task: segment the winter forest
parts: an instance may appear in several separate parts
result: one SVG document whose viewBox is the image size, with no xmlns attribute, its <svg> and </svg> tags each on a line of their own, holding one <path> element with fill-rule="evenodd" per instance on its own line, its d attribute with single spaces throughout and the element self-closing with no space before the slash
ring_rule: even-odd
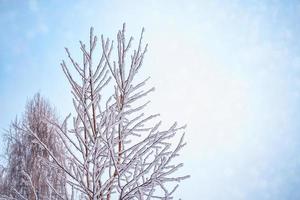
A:
<svg viewBox="0 0 300 200">
<path fill-rule="evenodd" d="M 258 0 L 163 0 L 65 0 L 0 0 L 0 196 L 0 200 L 135 200 L 178 199 L 195 200 L 300 200 L 300 103 L 300 36 L 300 1 Z"/>
</svg>

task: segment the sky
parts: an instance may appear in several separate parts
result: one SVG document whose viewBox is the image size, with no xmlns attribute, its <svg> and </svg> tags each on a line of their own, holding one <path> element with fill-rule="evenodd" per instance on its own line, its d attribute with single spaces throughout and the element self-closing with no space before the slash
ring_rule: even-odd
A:
<svg viewBox="0 0 300 200">
<path fill-rule="evenodd" d="M 106 0 L 90 1 L 85 0 L 65 1 L 54 0 L 44 1 L 34 1 L 0 0 L 0 127 L 2 134 L 16 116 L 21 116 L 27 100 L 33 96 L 35 92 L 39 92 L 55 105 L 58 114 L 63 118 L 73 109 L 69 86 L 59 65 L 62 59 L 67 59 L 63 47 L 68 47 L 74 56 L 79 58 L 79 40 L 88 41 L 89 27 L 93 26 L 97 35 L 102 34 L 115 40 L 117 32 L 126 21 L 128 36 L 132 35 L 137 39 L 143 26 L 146 30 L 144 40 L 149 46 L 140 77 L 152 76 L 149 84 L 155 86 L 156 90 L 148 97 L 152 101 L 147 109 L 154 113 L 159 112 L 164 123 L 168 125 L 175 121 L 187 125 L 186 136 L 187 145 L 180 158 L 185 164 L 180 173 L 190 174 L 191 178 L 181 183 L 175 195 L 176 199 L 231 200 L 287 200 L 296 200 L 300 199 L 300 104 L 300 24 L 300 2 L 291 0 L 287 1 L 271 0 L 218 0 L 207 1 L 201 0 L 173 1 L 148 0 L 110 1 Z M 4 152 L 4 142 L 2 142 L 2 152 Z"/>
</svg>

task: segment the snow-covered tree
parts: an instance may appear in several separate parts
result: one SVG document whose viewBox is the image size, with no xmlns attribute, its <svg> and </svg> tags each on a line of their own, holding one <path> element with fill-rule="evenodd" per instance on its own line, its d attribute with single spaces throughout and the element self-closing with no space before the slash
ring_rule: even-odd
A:
<svg viewBox="0 0 300 200">
<path fill-rule="evenodd" d="M 8 165 L 6 169 L 4 167 L 2 175 L 1 192 L 0 190 L 1 195 L 5 195 L 13 197 L 23 196 L 26 195 L 28 189 L 33 189 L 27 187 L 28 185 L 26 180 L 24 176 L 26 147 L 25 142 L 25 138 L 23 132 L 16 128 L 15 124 L 19 124 L 17 118 L 10 126 L 7 136 L 8 136 L 8 146 L 7 150 L 8 158 Z"/>
<path fill-rule="evenodd" d="M 92 200 L 99 199 L 103 200 L 118 199 L 122 200 L 143 199 L 173 199 L 173 195 L 180 181 L 189 177 L 173 175 L 176 170 L 182 167 L 183 163 L 175 164 L 174 159 L 184 145 L 184 126 L 178 126 L 176 122 L 166 130 L 160 130 L 161 122 L 156 120 L 158 114 L 146 115 L 143 110 L 149 102 L 142 99 L 155 89 L 144 89 L 148 78 L 141 82 L 137 81 L 136 76 L 142 65 L 147 48 L 142 46 L 143 29 L 136 49 L 129 55 L 133 39 L 132 36 L 127 42 L 125 36 L 125 23 L 117 35 L 116 48 L 114 52 L 114 42 L 101 36 L 100 41 L 100 56 L 96 55 L 95 50 L 99 39 L 94 35 L 93 28 L 90 29 L 90 36 L 88 46 L 80 41 L 80 47 L 82 54 L 82 63 L 80 64 L 72 57 L 70 51 L 66 48 L 69 63 L 62 61 L 61 66 L 72 88 L 73 102 L 76 114 L 72 118 L 72 124 L 68 125 L 70 114 L 61 125 L 48 119 L 51 125 L 56 126 L 67 153 L 66 161 L 62 162 L 53 151 L 36 133 L 31 127 L 27 128 L 53 159 L 58 167 L 67 174 L 67 182 L 69 186 L 69 198 L 74 198 L 76 191 L 80 193 L 82 198 Z M 177 142 L 172 145 L 177 137 Z"/>
<path fill-rule="evenodd" d="M 62 143 L 56 132 L 56 127 L 55 127 L 48 123 L 48 120 L 57 121 L 54 110 L 45 99 L 42 98 L 38 92 L 26 105 L 25 113 L 21 121 L 16 120 L 12 123 L 8 133 L 8 165 L 2 176 L 3 177 L 2 186 L 0 193 L 3 195 L 9 196 L 13 199 L 29 199 L 38 200 L 50 199 L 52 200 L 59 199 L 58 193 L 65 196 L 66 192 L 65 173 L 60 169 L 52 165 L 51 164 L 53 160 L 49 155 L 49 153 L 37 143 L 35 139 L 28 130 L 34 131 L 36 137 L 49 147 L 52 153 L 61 162 L 63 162 L 65 154 L 62 148 Z"/>
</svg>

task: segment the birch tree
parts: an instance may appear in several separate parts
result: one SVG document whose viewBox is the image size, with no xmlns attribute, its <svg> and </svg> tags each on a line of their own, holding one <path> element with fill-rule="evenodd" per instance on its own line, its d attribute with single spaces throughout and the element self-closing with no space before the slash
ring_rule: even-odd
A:
<svg viewBox="0 0 300 200">
<path fill-rule="evenodd" d="M 53 159 L 57 166 L 67 174 L 67 182 L 69 186 L 69 199 L 75 198 L 75 191 L 79 192 L 82 198 L 92 200 L 98 199 L 103 200 L 118 199 L 123 200 L 142 199 L 172 199 L 179 182 L 189 177 L 174 174 L 184 164 L 174 162 L 174 158 L 178 156 L 180 151 L 185 144 L 184 139 L 184 132 L 185 126 L 180 126 L 175 123 L 166 130 L 161 130 L 161 122 L 158 114 L 147 115 L 143 112 L 149 101 L 145 98 L 155 88 L 145 89 L 148 78 L 138 83 L 136 77 L 142 66 L 148 45 L 142 43 L 144 28 L 141 34 L 136 48 L 132 50 L 133 36 L 126 40 L 125 33 L 125 25 L 118 31 L 116 42 L 110 40 L 102 35 L 99 40 L 94 34 L 94 29 L 90 28 L 89 43 L 85 44 L 80 41 L 80 49 L 83 57 L 80 62 L 73 58 L 68 48 L 65 49 L 69 62 L 63 60 L 61 64 L 62 69 L 71 87 L 75 115 L 70 115 L 60 124 L 47 120 L 52 125 L 57 127 L 58 134 L 63 142 L 63 146 L 67 152 L 65 163 L 58 159 L 50 147 L 38 137 L 35 131 L 28 127 L 26 127 Z M 97 47 L 100 52 L 100 56 L 95 54 Z M 174 144 L 174 138 L 178 139 Z"/>
<path fill-rule="evenodd" d="M 52 153 L 60 162 L 64 162 L 64 152 L 61 146 L 61 142 L 55 131 L 55 127 L 48 123 L 47 120 L 57 121 L 53 108 L 49 104 L 38 92 L 27 104 L 22 120 L 15 120 L 11 125 L 7 135 L 9 143 L 7 151 L 8 155 L 8 166 L 4 173 L 2 184 L 1 192 L 5 199 L 9 197 L 12 199 L 21 199 L 40 200 L 49 199 L 54 200 L 60 198 L 56 193 L 62 195 L 66 195 L 65 179 L 64 172 L 56 167 L 53 167 L 52 163 L 52 159 L 47 151 L 38 144 L 36 140 L 27 129 L 34 131 L 35 135 L 41 141 L 48 146 Z"/>
</svg>

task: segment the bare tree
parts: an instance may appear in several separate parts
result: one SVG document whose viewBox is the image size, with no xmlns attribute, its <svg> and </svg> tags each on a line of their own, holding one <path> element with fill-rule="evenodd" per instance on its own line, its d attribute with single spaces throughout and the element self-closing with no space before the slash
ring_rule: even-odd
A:
<svg viewBox="0 0 300 200">
<path fill-rule="evenodd" d="M 8 165 L 2 186 L 1 193 L 12 198 L 21 199 L 37 199 L 41 200 L 46 199 L 59 199 L 59 197 L 56 193 L 62 195 L 66 195 L 66 179 L 63 171 L 60 169 L 52 165 L 53 158 L 50 157 L 48 152 L 37 143 L 35 138 L 26 130 L 30 128 L 42 142 L 48 146 L 52 153 L 60 162 L 64 162 L 64 156 L 65 154 L 62 148 L 62 143 L 56 133 L 55 128 L 48 123 L 48 120 L 57 121 L 54 110 L 47 101 L 42 98 L 38 92 L 26 105 L 25 114 L 21 121 L 15 120 L 11 125 L 8 136 L 9 137 L 8 154 Z"/>
<path fill-rule="evenodd" d="M 26 182 L 23 177 L 22 173 L 25 167 L 25 162 L 24 164 L 26 150 L 24 145 L 23 140 L 24 139 L 22 131 L 21 131 L 17 129 L 12 125 L 18 123 L 18 122 L 17 118 L 11 125 L 8 131 L 8 145 L 7 149 L 8 157 L 8 166 L 7 168 L 3 168 L 2 172 L 1 195 L 3 195 L 12 196 L 12 197 L 24 194 L 26 190 Z"/>
<path fill-rule="evenodd" d="M 174 172 L 181 167 L 183 163 L 173 164 L 174 159 L 185 144 L 183 138 L 184 126 L 178 126 L 176 122 L 167 130 L 160 130 L 161 121 L 153 121 L 160 115 L 144 115 L 143 110 L 150 101 L 138 102 L 155 88 L 143 89 L 148 79 L 137 83 L 136 76 L 142 65 L 147 48 L 142 46 L 143 29 L 136 49 L 132 51 L 131 55 L 128 59 L 133 37 L 126 41 L 125 36 L 125 23 L 117 35 L 116 50 L 115 56 L 113 52 L 114 42 L 101 36 L 100 47 L 101 54 L 98 60 L 94 60 L 97 39 L 91 27 L 89 44 L 87 45 L 80 41 L 80 47 L 82 54 L 82 64 L 77 64 L 66 47 L 66 51 L 72 68 L 68 67 L 66 62 L 62 61 L 61 66 L 72 88 L 73 102 L 76 113 L 72 120 L 71 129 L 67 124 L 68 118 L 61 124 L 49 121 L 52 125 L 56 126 L 67 153 L 66 163 L 63 163 L 54 153 L 52 148 L 37 136 L 36 132 L 29 127 L 27 129 L 39 142 L 62 170 L 68 175 L 67 180 L 71 190 L 70 198 L 74 197 L 74 190 L 82 194 L 82 198 L 92 200 L 99 199 L 103 200 L 118 199 L 122 200 L 137 199 L 173 199 L 174 190 L 178 187 L 177 183 L 190 176 L 175 176 Z M 179 143 L 172 145 L 177 137 Z M 106 89 L 112 89 L 110 94 Z"/>
</svg>

